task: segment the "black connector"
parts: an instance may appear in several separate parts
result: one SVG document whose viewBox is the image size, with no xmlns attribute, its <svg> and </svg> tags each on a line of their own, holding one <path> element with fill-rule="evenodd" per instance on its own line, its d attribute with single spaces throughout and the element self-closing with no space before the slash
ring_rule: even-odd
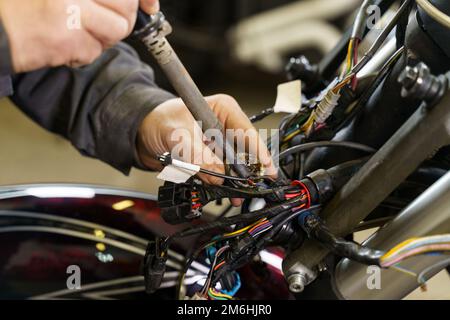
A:
<svg viewBox="0 0 450 320">
<path fill-rule="evenodd" d="M 160 239 L 153 242 L 149 242 L 144 259 L 144 278 L 146 290 L 147 294 L 151 294 L 158 290 L 162 282 L 166 268 L 166 264 L 168 259 L 168 255 L 167 250 L 163 249 L 162 243 L 164 242 Z"/>
<path fill-rule="evenodd" d="M 229 254 L 228 259 L 229 261 L 233 261 L 233 270 L 237 269 L 243 266 L 250 261 L 256 253 L 255 250 L 256 240 L 252 237 L 250 235 L 246 235 L 240 239 L 240 240 L 233 244 L 231 253 Z"/>
<path fill-rule="evenodd" d="M 207 204 L 209 200 L 204 190 L 201 186 L 195 185 L 193 181 L 183 184 L 175 184 L 167 181 L 163 186 L 159 188 L 158 200 L 158 204 L 161 210 L 161 215 L 165 222 L 174 225 L 185 223 L 201 217 L 201 211 L 192 209 L 193 192 L 196 192 L 196 196 L 200 199 L 196 202 L 203 205 Z"/>
<path fill-rule="evenodd" d="M 158 200 L 158 204 L 160 208 L 168 208 L 180 205 L 187 202 L 191 202 L 191 198 L 192 184 L 177 184 L 166 182 L 163 186 L 159 188 Z"/>
<path fill-rule="evenodd" d="M 195 193 L 196 203 L 201 204 L 202 207 L 213 201 L 229 198 L 239 198 L 248 199 L 263 198 L 272 203 L 283 203 L 285 200 L 286 191 L 292 189 L 292 186 L 283 186 L 272 189 L 262 189 L 258 188 L 252 189 L 238 189 L 223 185 L 224 186 L 203 185 L 195 183 L 192 179 L 188 182 L 183 184 L 175 184 L 167 181 L 163 186 L 159 188 L 158 203 L 161 210 L 161 214 L 165 222 L 174 225 L 188 222 L 201 217 L 201 209 L 192 209 L 193 199 L 193 192 Z"/>
</svg>

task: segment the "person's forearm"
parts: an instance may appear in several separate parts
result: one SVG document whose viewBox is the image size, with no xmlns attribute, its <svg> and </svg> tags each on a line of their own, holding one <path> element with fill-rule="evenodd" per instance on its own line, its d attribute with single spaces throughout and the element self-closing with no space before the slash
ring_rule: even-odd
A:
<svg viewBox="0 0 450 320">
<path fill-rule="evenodd" d="M 157 87 L 154 81 L 152 70 L 140 62 L 134 50 L 124 44 L 120 44 L 104 53 L 99 60 L 87 67 L 78 69 L 60 68 L 42 70 L 17 76 L 14 79 L 15 93 L 12 99 L 21 109 L 33 119 L 44 127 L 69 139 L 78 150 L 85 155 L 97 158 L 109 164 L 127 174 L 132 166 L 136 164 L 136 156 L 135 141 L 138 128 L 141 122 L 153 108 L 169 99 L 174 98 L 171 94 Z"/>
</svg>

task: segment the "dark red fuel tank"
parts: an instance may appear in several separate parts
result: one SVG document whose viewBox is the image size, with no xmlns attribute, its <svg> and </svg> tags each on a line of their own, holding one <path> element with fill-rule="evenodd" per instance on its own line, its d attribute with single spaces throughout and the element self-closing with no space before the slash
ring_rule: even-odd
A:
<svg viewBox="0 0 450 320">
<path fill-rule="evenodd" d="M 168 225 L 161 219 L 155 197 L 147 194 L 99 186 L 81 185 L 46 184 L 0 187 L 0 299 L 174 299 L 178 276 L 184 262 L 186 252 L 192 244 L 189 240 L 177 243 L 169 254 L 168 267 L 161 289 L 152 295 L 145 295 L 142 273 L 142 263 L 147 243 L 157 236 L 169 235 L 183 228 Z M 261 261 L 250 265 L 240 271 L 243 286 L 238 295 L 242 299 L 286 299 L 290 297 L 281 273 L 280 266 L 283 253 L 277 249 L 261 252 Z M 193 263 L 184 282 L 189 286 L 196 286 L 205 278 L 209 270 L 205 258 Z"/>
</svg>

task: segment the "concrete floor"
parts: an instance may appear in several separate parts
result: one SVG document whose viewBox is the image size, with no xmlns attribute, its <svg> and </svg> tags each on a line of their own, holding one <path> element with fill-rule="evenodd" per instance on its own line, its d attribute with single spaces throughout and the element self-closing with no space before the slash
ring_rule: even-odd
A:
<svg viewBox="0 0 450 320">
<path fill-rule="evenodd" d="M 157 189 L 161 182 L 156 179 L 156 174 L 134 170 L 129 177 L 124 176 L 107 165 L 95 160 L 82 157 L 68 142 L 59 137 L 45 131 L 28 119 L 6 99 L 1 99 L 0 104 L 0 146 L 2 151 L 0 155 L 0 185 L 6 185 L 27 183 L 60 182 L 88 183 L 106 185 L 152 193 L 156 193 Z M 268 107 L 267 102 L 275 101 L 275 87 L 257 87 L 247 90 L 249 86 L 245 79 L 241 79 L 240 83 L 235 84 L 235 90 L 231 89 L 231 94 L 235 93 L 243 98 L 238 99 L 248 114 L 253 114 L 260 107 Z M 416 291 L 408 299 L 450 299 L 450 283 L 448 275 L 444 272 L 430 281 L 428 293 Z M 263 121 L 260 126 L 264 128 L 271 128 L 276 126 L 279 121 L 279 116 L 272 119 Z"/>
</svg>

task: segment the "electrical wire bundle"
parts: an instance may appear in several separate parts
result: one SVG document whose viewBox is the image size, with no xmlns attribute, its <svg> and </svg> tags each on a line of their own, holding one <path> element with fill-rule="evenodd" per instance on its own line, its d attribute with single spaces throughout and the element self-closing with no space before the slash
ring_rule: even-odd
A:
<svg viewBox="0 0 450 320">
<path fill-rule="evenodd" d="M 402 262 L 410 258 L 420 255 L 433 254 L 442 255 L 450 253 L 450 234 L 445 234 L 419 238 L 412 238 L 404 241 L 393 248 L 383 255 L 380 260 L 380 266 L 397 271 L 415 278 L 422 291 L 427 291 L 427 282 L 431 276 L 450 265 L 450 258 L 439 261 L 432 265 L 417 273 L 402 266 L 401 265 Z"/>
<path fill-rule="evenodd" d="M 333 114 L 340 100 L 343 88 L 347 86 L 355 95 L 358 88 L 358 74 L 376 54 L 396 26 L 402 31 L 401 20 L 406 22 L 415 0 L 404 0 L 397 11 L 368 50 L 360 59 L 359 54 L 359 48 L 362 41 L 367 27 L 368 9 L 375 1 L 365 0 L 359 11 L 354 23 L 352 33 L 348 42 L 347 53 L 344 63 L 342 73 L 314 98 L 306 101 L 300 113 L 286 117 L 280 126 L 282 151 L 279 158 L 282 162 L 291 156 L 295 156 L 294 162 L 298 161 L 297 155 L 321 146 L 347 147 L 370 153 L 375 151 L 367 146 L 339 143 L 332 145 L 329 141 L 306 143 L 313 133 L 327 126 L 327 121 Z M 397 265 L 402 261 L 411 257 L 424 254 L 442 254 L 450 251 L 449 235 L 445 235 L 412 239 L 397 246 L 387 253 L 362 246 L 358 244 L 333 235 L 325 225 L 316 219 L 317 223 L 311 234 L 320 242 L 326 246 L 336 254 L 363 263 L 380 265 L 385 268 L 401 268 Z M 263 218 L 255 224 L 246 227 L 237 231 L 233 234 L 240 238 L 246 232 L 255 238 L 266 232 L 266 237 L 261 237 L 254 247 L 259 248 L 283 223 L 310 213 L 311 203 L 304 203 L 289 212 L 285 212 L 284 217 L 279 215 L 271 219 Z M 345 113 L 346 117 L 341 124 L 347 124 L 367 102 L 392 69 L 394 64 L 406 50 L 402 43 L 404 39 L 397 40 L 397 50 L 381 69 L 379 73 L 353 105 L 348 107 Z M 429 5 L 429 1 L 416 1 L 428 13 L 433 12 L 433 17 L 444 25 L 450 21 L 449 16 L 438 15 Z M 218 268 L 213 282 L 237 265 L 231 261 L 227 261 Z M 426 275 L 434 268 L 445 266 L 442 261 L 440 264 L 429 268 L 416 276 L 420 284 L 424 283 Z M 290 195 L 287 193 L 286 199 L 299 197 L 308 200 L 308 195 L 299 193 Z M 343 125 L 338 125 L 338 129 L 342 129 Z"/>
<path fill-rule="evenodd" d="M 377 53 L 394 28 L 405 20 L 412 9 L 415 0 L 404 0 L 397 11 L 364 55 L 359 59 L 359 48 L 367 29 L 368 8 L 377 1 L 371 0 L 365 0 L 360 8 L 356 17 L 349 37 L 344 65 L 341 75 L 333 81 L 315 97 L 304 102 L 304 107 L 300 113 L 286 117 L 280 127 L 280 138 L 282 154 L 291 147 L 296 147 L 318 138 L 321 130 L 327 128 L 323 135 L 331 138 L 352 121 L 366 105 L 370 98 L 390 73 L 394 65 L 406 51 L 402 43 L 398 43 L 398 49 L 384 65 L 375 78 L 357 97 L 358 80 L 357 75 Z M 296 178 L 303 178 L 305 158 L 305 154 L 293 154 L 293 158 L 289 158 L 289 162 L 282 163 L 282 170 L 283 164 L 294 163 L 291 174 Z M 335 110 L 341 102 L 342 90 L 347 86 L 358 100 L 352 102 L 347 101 L 343 102 L 341 111 L 337 114 Z M 330 123 L 329 119 L 332 115 L 336 115 Z"/>
<path fill-rule="evenodd" d="M 263 219 L 257 224 L 253 227 L 248 230 L 248 233 L 254 238 L 256 238 L 258 236 L 271 229 L 273 226 L 267 218 Z"/>
<path fill-rule="evenodd" d="M 351 84 L 352 91 L 355 91 L 357 86 L 357 73 L 353 71 L 358 62 L 358 55 L 360 43 L 362 42 L 363 37 L 366 26 L 368 7 L 374 2 L 371 0 L 365 0 L 363 4 L 360 8 L 354 23 L 351 37 L 349 41 L 344 67 L 341 75 L 337 81 L 332 82 L 330 86 L 321 94 L 319 96 L 318 102 L 314 109 L 311 113 L 309 117 L 299 130 L 299 133 L 304 132 L 307 137 L 310 136 L 313 130 L 318 130 L 324 127 L 327 119 L 331 116 L 341 97 L 341 91 L 346 85 Z"/>
<path fill-rule="evenodd" d="M 170 166 L 195 174 L 196 172 L 211 176 L 216 177 L 223 179 L 226 183 L 232 187 L 238 189 L 255 188 L 258 183 L 266 183 L 270 184 L 275 181 L 271 176 L 263 175 L 259 172 L 256 172 L 251 176 L 247 178 L 243 178 L 235 176 L 228 174 L 223 174 L 208 170 L 177 159 L 172 158 L 172 155 L 168 152 L 159 156 L 158 159 L 164 167 Z M 193 200 L 192 207 L 194 211 L 199 209 L 203 206 L 198 202 L 198 192 L 192 195 Z M 260 167 L 260 165 L 256 163 L 255 167 Z M 256 171 L 262 171 L 260 170 L 253 170 Z"/>
<path fill-rule="evenodd" d="M 345 66 L 341 75 L 339 83 L 334 87 L 332 91 L 336 94 L 338 94 L 342 88 L 346 85 L 351 82 L 353 90 L 356 90 L 357 80 L 356 73 L 353 72 L 353 68 L 358 64 L 358 52 L 360 43 L 362 42 L 367 23 L 368 11 L 369 7 L 375 2 L 372 0 L 365 0 L 361 6 L 358 12 L 353 25 L 351 36 L 349 41 L 347 54 L 345 62 Z"/>
<path fill-rule="evenodd" d="M 241 264 L 260 252 L 264 247 L 280 230 L 282 226 L 296 217 L 291 215 L 311 206 L 310 195 L 305 185 L 301 181 L 285 188 L 284 201 L 257 211 L 237 216 L 224 218 L 208 223 L 188 228 L 176 233 L 171 236 L 149 244 L 147 251 L 145 267 L 146 271 L 146 287 L 148 292 L 152 292 L 158 288 L 164 276 L 168 250 L 175 240 L 198 235 L 204 235 L 212 231 L 229 229 L 225 232 L 214 236 L 187 257 L 184 272 L 180 272 L 179 287 L 180 292 L 185 276 L 191 264 L 204 252 L 210 257 L 210 271 L 204 286 L 197 296 L 203 299 L 207 298 L 227 299 L 235 295 L 240 285 L 239 276 L 234 272 Z M 217 276 L 218 272 L 223 276 L 222 272 L 234 274 L 236 279 L 235 286 L 227 291 L 221 288 Z M 270 194 L 271 190 L 267 190 L 266 195 Z M 234 225 L 235 230 L 228 230 Z"/>
<path fill-rule="evenodd" d="M 448 234 L 446 235 L 439 235 L 420 238 L 415 238 L 409 239 L 401 243 L 390 250 L 386 254 L 381 257 L 381 266 L 387 268 L 395 265 L 409 258 L 419 255 L 434 253 L 442 254 L 445 253 L 450 253 L 450 235 Z"/>
<path fill-rule="evenodd" d="M 387 269 L 391 268 L 417 277 L 420 283 L 424 285 L 424 274 L 426 274 L 431 270 L 426 270 L 419 276 L 411 271 L 399 266 L 402 261 L 415 256 L 427 254 L 450 254 L 450 234 L 438 235 L 419 238 L 411 238 L 399 244 L 387 252 L 376 250 L 336 236 L 329 230 L 323 221 L 317 215 L 309 213 L 300 220 L 302 227 L 310 237 L 313 237 L 335 254 L 342 257 L 368 265 L 378 265 L 383 268 Z"/>
<path fill-rule="evenodd" d="M 203 297 L 207 294 L 210 299 L 219 300 L 230 300 L 236 293 L 238 289 L 235 287 L 240 286 L 240 281 L 237 281 L 234 288 L 230 291 L 226 291 L 217 289 L 217 280 L 225 273 L 232 272 L 237 280 L 239 276 L 235 271 L 236 268 L 235 261 L 239 261 L 244 256 L 248 258 L 258 253 L 263 247 L 279 230 L 284 225 L 295 218 L 301 212 L 306 208 L 309 207 L 311 202 L 309 194 L 305 189 L 297 192 L 292 192 L 286 195 L 286 199 L 290 201 L 297 199 L 301 204 L 292 207 L 279 214 L 272 217 L 265 217 L 249 225 L 228 233 L 214 237 L 209 243 L 202 247 L 201 251 L 206 250 L 208 256 L 211 256 L 210 252 L 216 252 L 212 263 L 210 267 L 210 272 L 204 286 L 199 295 Z M 218 257 L 227 251 L 228 255 L 228 260 L 225 256 L 219 263 Z M 294 216 L 291 212 L 295 212 Z M 276 230 L 271 233 L 268 232 Z"/>
<path fill-rule="evenodd" d="M 237 194 L 229 192 L 240 192 L 247 199 L 258 198 L 279 197 L 277 205 L 269 201 L 269 205 L 264 209 L 232 217 L 222 218 L 212 222 L 186 229 L 158 242 L 154 255 L 158 269 L 167 256 L 167 251 L 172 243 L 177 239 L 214 232 L 214 235 L 187 256 L 184 271 L 180 273 L 178 297 L 186 274 L 191 264 L 204 254 L 209 267 L 209 272 L 201 289 L 196 295 L 202 299 L 221 300 L 232 300 L 241 286 L 239 275 L 236 271 L 243 265 L 247 263 L 273 240 L 284 226 L 292 221 L 305 221 L 304 228 L 307 234 L 339 256 L 346 257 L 362 263 L 379 265 L 384 268 L 401 268 L 398 264 L 406 259 L 417 255 L 435 253 L 441 254 L 450 252 L 450 235 L 444 235 L 412 239 L 405 241 L 386 253 L 368 248 L 334 235 L 315 213 L 321 209 L 321 205 L 314 205 L 307 187 L 302 182 L 294 181 L 292 186 L 286 185 L 282 197 L 271 188 L 275 182 L 268 177 L 241 178 L 200 169 L 201 173 L 226 179 L 227 185 L 214 187 L 222 190 L 224 194 Z M 357 74 L 372 58 L 401 19 L 409 13 L 413 0 L 405 0 L 395 15 L 361 59 L 357 55 L 365 33 L 368 7 L 373 4 L 374 0 L 365 0 L 359 11 L 354 23 L 352 33 L 348 43 L 347 52 L 342 73 L 314 98 L 305 103 L 305 107 L 297 114 L 288 116 L 280 125 L 282 150 L 279 161 L 285 161 L 293 156 L 295 161 L 306 152 L 321 147 L 343 147 L 370 153 L 375 152 L 372 148 L 356 143 L 323 141 L 307 142 L 313 133 L 328 125 L 327 121 L 332 115 L 341 97 L 341 92 L 346 86 L 354 92 L 358 88 Z M 350 119 L 367 101 L 405 50 L 402 46 L 386 63 L 374 81 L 356 103 L 356 107 L 347 114 Z M 192 211 L 200 210 L 202 205 L 199 192 L 192 190 Z M 255 122 L 274 112 L 268 108 L 259 116 L 252 117 Z M 221 280 L 226 276 L 231 276 L 235 284 L 230 288 Z M 179 163 L 166 156 L 160 159 L 166 165 L 175 165 Z M 425 270 L 416 276 L 422 284 L 430 270 Z M 265 185 L 265 190 L 258 189 L 260 185 Z M 300 174 L 292 178 L 287 181 L 296 180 Z M 161 276 L 161 268 L 156 273 Z"/>
<path fill-rule="evenodd" d="M 221 292 L 214 287 L 211 287 L 211 281 L 214 271 L 218 269 L 222 264 L 223 266 L 224 261 L 218 262 L 223 253 L 227 251 L 231 247 L 228 245 L 226 245 L 215 251 L 214 258 L 211 264 L 209 273 L 202 289 L 198 294 L 202 297 L 208 296 L 214 300 L 231 300 L 232 296 L 226 294 Z"/>
<path fill-rule="evenodd" d="M 202 208 L 202 204 L 200 203 L 200 199 L 198 191 L 193 191 L 191 192 L 192 198 L 192 207 L 191 205 L 192 211 L 196 211 L 201 209 Z"/>
<path fill-rule="evenodd" d="M 408 11 L 411 0 L 406 0 L 393 19 L 376 40 L 368 51 L 364 55 L 361 61 L 359 59 L 359 47 L 363 39 L 367 25 L 368 9 L 374 2 L 373 0 L 365 0 L 359 10 L 353 25 L 351 36 L 348 43 L 347 53 L 341 75 L 335 80 L 331 82 L 329 86 L 319 93 L 317 97 L 310 100 L 310 106 L 303 109 L 301 113 L 290 119 L 287 124 L 288 130 L 280 130 L 285 134 L 280 138 L 283 146 L 293 140 L 296 136 L 303 135 L 306 139 L 314 132 L 323 128 L 326 126 L 326 122 L 333 113 L 341 97 L 341 92 L 344 87 L 348 85 L 355 92 L 358 82 L 357 73 L 368 63 L 384 42 L 401 17 Z"/>
</svg>

